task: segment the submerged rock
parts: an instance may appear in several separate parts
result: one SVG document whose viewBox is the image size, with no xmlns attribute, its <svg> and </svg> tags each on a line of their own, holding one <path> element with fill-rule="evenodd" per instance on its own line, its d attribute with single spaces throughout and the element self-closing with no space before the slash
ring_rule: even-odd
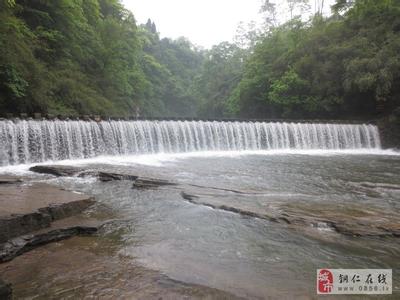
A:
<svg viewBox="0 0 400 300">
<path fill-rule="evenodd" d="M 140 177 L 136 179 L 133 184 L 133 188 L 140 189 L 149 189 L 156 188 L 162 186 L 167 186 L 178 185 L 175 183 L 160 179 L 148 178 L 142 178 Z"/>
<path fill-rule="evenodd" d="M 185 200 L 192 201 L 199 198 L 199 196 L 189 194 L 183 191 L 182 190 L 181 195 Z"/>
<path fill-rule="evenodd" d="M 231 196 L 228 205 L 224 194 L 214 192 L 204 187 L 205 190 L 195 190 L 192 192 L 181 191 L 182 198 L 194 204 L 207 206 L 216 209 L 224 210 L 242 215 L 266 220 L 284 225 L 297 230 L 304 230 L 315 229 L 319 231 L 324 231 L 328 230 L 348 236 L 379 237 L 400 237 L 400 217 L 396 214 L 389 214 L 382 212 L 378 209 L 373 210 L 369 208 L 347 206 L 341 209 L 335 205 L 320 204 L 316 206 L 311 203 L 299 203 L 280 205 L 277 207 L 259 206 L 256 201 L 248 201 L 248 198 L 254 198 L 254 194 L 245 195 L 244 191 L 238 200 Z"/>
<path fill-rule="evenodd" d="M 30 252 L 27 256 L 18 257 L 11 261 L 0 265 L 0 272 L 13 286 L 13 293 L 16 299 L 92 299 L 225 299 L 243 299 L 231 293 L 202 285 L 171 279 L 161 272 L 145 268 L 134 259 L 121 253 L 121 245 L 118 241 L 122 242 L 118 235 L 113 237 L 112 245 L 110 240 L 106 238 L 102 239 L 78 237 L 63 241 L 58 244 L 49 244 Z M 36 274 L 39 269 L 41 274 Z"/>
<path fill-rule="evenodd" d="M 350 236 L 379 237 L 400 237 L 400 216 L 386 212 L 382 211 L 378 208 L 366 207 L 354 204 L 341 207 L 341 206 L 330 204 L 320 204 L 317 206 L 310 203 L 294 203 L 280 206 L 280 208 L 292 225 L 312 226 L 318 228 L 318 224 L 325 224 L 338 233 Z"/>
<path fill-rule="evenodd" d="M 106 172 L 98 172 L 96 176 L 98 177 L 100 181 L 105 182 L 117 180 L 130 180 L 132 181 L 137 179 L 139 177 L 135 175 L 123 174 L 114 173 Z"/>
<path fill-rule="evenodd" d="M 176 184 L 165 180 L 152 178 L 142 177 L 133 174 L 119 173 L 110 172 L 95 170 L 87 170 L 83 168 L 80 168 L 62 165 L 39 165 L 30 168 L 31 171 L 43 174 L 48 174 L 56 176 L 74 176 L 85 177 L 89 176 L 96 177 L 103 182 L 117 181 L 121 180 L 134 181 L 133 187 L 140 189 L 153 188 L 161 186 L 170 185 L 174 185 Z"/>
</svg>

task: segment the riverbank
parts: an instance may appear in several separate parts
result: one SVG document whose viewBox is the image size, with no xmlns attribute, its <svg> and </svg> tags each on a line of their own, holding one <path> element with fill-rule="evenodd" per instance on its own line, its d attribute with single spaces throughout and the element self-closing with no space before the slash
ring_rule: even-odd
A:
<svg viewBox="0 0 400 300">
<path fill-rule="evenodd" d="M 78 215 L 89 207 L 94 204 L 94 198 L 83 194 L 71 191 L 67 191 L 48 184 L 35 182 L 30 182 L 28 178 L 13 176 L 0 176 L 0 264 L 9 261 L 22 254 L 43 245 L 65 239 L 73 236 L 80 235 L 92 234 L 97 231 L 99 224 L 90 224 L 81 218 L 72 219 L 72 216 Z M 11 293 L 12 289 L 10 284 L 0 283 L 0 299 L 6 299 L 11 298 Z"/>
</svg>

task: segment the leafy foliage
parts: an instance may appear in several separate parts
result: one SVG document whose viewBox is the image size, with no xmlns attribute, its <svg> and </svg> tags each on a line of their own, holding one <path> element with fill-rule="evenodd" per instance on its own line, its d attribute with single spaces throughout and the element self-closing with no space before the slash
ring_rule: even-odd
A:
<svg viewBox="0 0 400 300">
<path fill-rule="evenodd" d="M 246 59 L 240 82 L 226 93 L 228 99 L 220 111 L 230 111 L 234 116 L 270 118 L 371 118 L 383 110 L 389 113 L 400 105 L 400 67 L 400 2 L 387 0 L 369 1 L 370 0 L 344 1 L 338 0 L 334 7 L 334 15 L 324 18 L 319 11 L 307 22 L 295 17 L 284 24 L 277 26 L 268 25 L 266 32 L 249 52 L 250 56 Z M 273 14 L 275 7 L 271 1 L 265 1 L 263 8 Z"/>
<path fill-rule="evenodd" d="M 187 41 L 182 39 L 175 41 L 165 39 L 160 41 L 154 23 L 150 22 L 150 28 L 137 27 L 133 14 L 126 10 L 118 0 L 61 0 L 57 1 L 45 0 L 0 0 L 0 112 L 40 112 L 67 115 L 88 114 L 100 114 L 110 116 L 132 116 L 141 111 L 147 115 L 163 115 L 194 114 L 195 101 L 189 91 L 191 81 L 202 61 L 202 55 Z"/>
<path fill-rule="evenodd" d="M 137 26 L 133 14 L 125 9 L 119 0 L 0 0 L 0 113 L 40 112 L 66 115 L 99 114 L 110 116 L 130 116 L 140 114 L 147 116 L 179 116 L 269 118 L 369 118 L 383 111 L 389 113 L 400 108 L 400 2 L 392 0 L 337 0 L 330 16 L 323 15 L 325 0 L 314 1 L 314 15 L 307 0 L 263 1 L 261 10 L 265 18 L 265 28 L 261 31 L 252 24 L 239 26 L 235 44 L 223 42 L 208 50 L 201 50 L 184 38 L 175 39 L 160 38 L 155 24 L 149 19 L 146 24 Z M 282 10 L 291 19 L 279 25 Z"/>
</svg>

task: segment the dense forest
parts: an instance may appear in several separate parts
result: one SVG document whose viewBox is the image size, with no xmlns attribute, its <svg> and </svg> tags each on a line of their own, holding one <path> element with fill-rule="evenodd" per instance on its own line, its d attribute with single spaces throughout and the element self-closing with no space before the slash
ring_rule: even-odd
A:
<svg viewBox="0 0 400 300">
<path fill-rule="evenodd" d="M 172 117 L 176 116 L 213 118 L 230 117 L 257 118 L 330 118 L 345 119 L 374 118 L 380 115 L 400 115 L 400 0 L 336 0 L 329 14 L 323 13 L 323 1 L 289 0 L 276 2 L 264 0 L 260 9 L 265 21 L 263 28 L 242 30 L 235 43 L 223 42 L 209 50 L 200 49 L 184 38 L 174 40 L 160 37 L 155 24 L 150 19 L 146 24 L 138 25 L 133 14 L 117 0 L 0 0 L 0 114 L 39 112 L 67 116 L 83 114 L 97 114 L 107 116 L 153 116 Z"/>
<path fill-rule="evenodd" d="M 202 67 L 203 57 L 189 41 L 183 38 L 176 40 L 160 39 L 155 24 L 150 21 L 138 27 L 132 13 L 124 8 L 118 0 L 0 0 L 0 112 L 27 113 L 39 112 L 65 116 L 81 114 L 98 114 L 108 116 L 134 116 L 140 114 L 150 116 L 195 116 L 197 108 L 196 100 L 188 88 Z"/>
</svg>

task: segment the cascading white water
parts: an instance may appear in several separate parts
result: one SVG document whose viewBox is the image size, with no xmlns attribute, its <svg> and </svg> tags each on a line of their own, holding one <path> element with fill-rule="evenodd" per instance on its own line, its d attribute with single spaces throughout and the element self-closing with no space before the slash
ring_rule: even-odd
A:
<svg viewBox="0 0 400 300">
<path fill-rule="evenodd" d="M 176 121 L 104 121 L 100 122 L 88 121 L 41 121 L 15 121 L 0 121 L 0 165 L 5 165 L 54 160 L 94 157 L 100 155 L 118 155 L 152 153 L 170 153 L 202 151 L 247 150 L 292 149 L 381 149 L 380 140 L 377 127 L 372 125 L 320 124 L 294 123 L 240 122 Z"/>
</svg>

